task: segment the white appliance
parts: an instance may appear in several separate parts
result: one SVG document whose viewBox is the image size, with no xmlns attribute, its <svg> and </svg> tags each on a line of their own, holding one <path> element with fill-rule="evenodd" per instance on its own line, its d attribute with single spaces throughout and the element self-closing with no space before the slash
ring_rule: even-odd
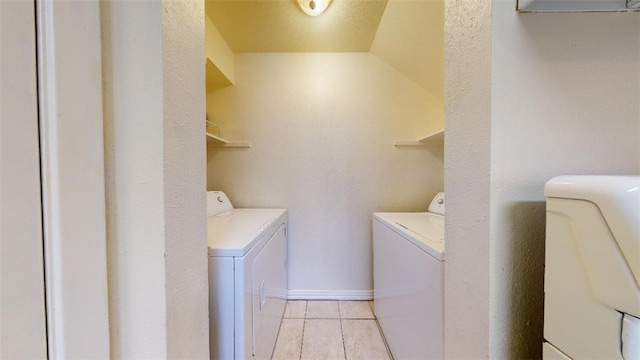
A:
<svg viewBox="0 0 640 360">
<path fill-rule="evenodd" d="M 438 193 L 429 206 L 429 212 L 417 213 L 373 213 L 374 292 L 375 313 L 381 328 L 392 354 L 395 359 L 443 359 L 443 331 L 444 327 L 443 312 L 444 230 L 444 193 Z"/>
<path fill-rule="evenodd" d="M 209 289 L 210 353 L 212 359 L 270 359 L 272 354 L 286 303 L 287 277 L 287 212 L 283 209 L 234 209 L 227 196 L 222 191 L 208 191 L 207 196 L 207 227 L 209 266 Z"/>
<path fill-rule="evenodd" d="M 544 191 L 547 201 L 546 245 L 545 250 L 545 294 L 543 358 L 548 359 L 640 359 L 640 176 L 562 176 L 554 178 L 546 184 Z"/>
</svg>

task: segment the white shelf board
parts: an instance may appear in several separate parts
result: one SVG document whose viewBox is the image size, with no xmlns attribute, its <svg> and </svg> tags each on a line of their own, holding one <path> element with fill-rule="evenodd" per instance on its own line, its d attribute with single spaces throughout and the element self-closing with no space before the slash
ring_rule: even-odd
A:
<svg viewBox="0 0 640 360">
<path fill-rule="evenodd" d="M 444 130 L 440 130 L 440 131 L 435 132 L 424 137 L 417 141 L 426 146 L 443 146 L 444 144 Z"/>
<path fill-rule="evenodd" d="M 638 11 L 638 7 L 631 0 L 628 4 L 626 0 L 588 0 L 578 1 L 556 0 L 517 0 L 517 11 L 523 13 L 529 12 L 534 13 L 555 13 L 578 12 L 607 12 L 630 11 Z"/>
<path fill-rule="evenodd" d="M 249 148 L 251 147 L 251 143 L 249 142 L 229 142 L 223 145 L 219 145 L 218 147 L 227 148 Z"/>
<path fill-rule="evenodd" d="M 207 132 L 206 134 L 207 138 L 207 143 L 217 147 L 232 148 L 250 148 L 252 143 L 242 141 L 234 142 L 230 142 L 224 139 Z"/>
<path fill-rule="evenodd" d="M 207 91 L 209 91 L 220 88 L 233 85 L 233 81 L 224 73 L 223 73 L 211 59 L 207 58 L 206 61 L 206 87 Z"/>
<path fill-rule="evenodd" d="M 435 132 L 417 140 L 405 141 L 395 141 L 393 146 L 400 147 L 429 147 L 444 146 L 444 130 L 439 131 Z"/>
<path fill-rule="evenodd" d="M 212 134 L 207 132 L 206 134 L 207 138 L 207 143 L 210 143 L 218 145 L 223 145 L 228 144 L 228 141 Z"/>
<path fill-rule="evenodd" d="M 424 144 L 418 141 L 395 141 L 394 144 L 394 146 L 399 147 L 408 147 L 406 146 L 416 147 L 414 146 L 420 147 L 425 146 Z"/>
</svg>

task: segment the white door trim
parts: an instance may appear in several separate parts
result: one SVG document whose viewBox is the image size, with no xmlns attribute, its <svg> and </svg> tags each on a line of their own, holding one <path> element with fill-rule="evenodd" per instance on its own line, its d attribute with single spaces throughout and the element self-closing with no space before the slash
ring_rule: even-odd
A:
<svg viewBox="0 0 640 360">
<path fill-rule="evenodd" d="M 0 359 L 47 359 L 47 353 L 42 230 L 40 184 L 40 165 L 38 135 L 35 14 L 33 1 L 0 1 L 0 111 L 0 331 Z"/>
<path fill-rule="evenodd" d="M 98 1 L 62 1 L 40 0 L 36 3 L 38 50 L 38 80 L 44 233 L 48 342 L 49 358 L 109 358 L 108 290 L 107 283 L 103 129 L 100 9 Z"/>
</svg>

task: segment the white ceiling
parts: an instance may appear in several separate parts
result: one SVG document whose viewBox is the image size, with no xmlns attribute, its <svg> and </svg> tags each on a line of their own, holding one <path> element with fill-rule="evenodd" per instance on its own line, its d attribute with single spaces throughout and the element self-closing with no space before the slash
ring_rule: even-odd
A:
<svg viewBox="0 0 640 360">
<path fill-rule="evenodd" d="M 307 16 L 298 6 L 296 0 L 206 0 L 206 14 L 210 18 L 233 52 L 370 52 L 436 96 L 443 98 L 444 49 L 444 0 L 334 0 L 324 14 L 316 17 Z"/>
<path fill-rule="evenodd" d="M 365 52 L 369 51 L 388 0 L 334 0 L 327 10 L 318 17 L 307 16 L 298 6 L 296 0 L 206 0 L 206 13 L 234 52 Z"/>
</svg>

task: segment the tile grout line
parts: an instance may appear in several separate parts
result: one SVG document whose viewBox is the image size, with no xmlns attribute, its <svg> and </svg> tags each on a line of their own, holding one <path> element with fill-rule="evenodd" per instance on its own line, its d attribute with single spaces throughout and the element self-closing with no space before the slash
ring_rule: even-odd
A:
<svg viewBox="0 0 640 360">
<path fill-rule="evenodd" d="M 377 318 L 374 313 L 375 322 L 377 327 L 379 331 L 383 342 L 389 356 L 390 360 L 394 360 L 394 358 L 391 352 L 385 336 L 384 334 Z"/>
<path fill-rule="evenodd" d="M 340 324 L 341 336 L 343 348 L 344 359 L 347 360 L 347 354 L 346 347 L 344 339 L 344 334 L 342 318 L 342 313 L 340 303 L 338 300 L 339 318 Z"/>
<path fill-rule="evenodd" d="M 300 355 L 299 360 L 302 360 L 302 355 L 304 340 L 304 336 L 306 324 L 306 315 L 307 311 L 308 301 L 305 301 L 305 307 L 303 319 L 303 325 L 301 338 L 300 351 Z"/>
<path fill-rule="evenodd" d="M 280 336 L 280 332 L 282 328 L 282 323 L 283 323 L 285 319 L 283 313 L 283 317 L 281 320 L 280 324 L 276 338 L 276 343 L 272 351 L 270 359 L 273 359 L 277 346 L 278 339 Z M 288 304 L 289 303 L 285 303 L 285 313 L 286 311 L 286 307 Z"/>
<path fill-rule="evenodd" d="M 381 336 L 385 349 L 390 360 L 394 360 L 385 337 L 383 333 L 377 318 L 373 310 L 371 302 L 369 302 L 369 307 L 374 318 L 362 317 L 345 318 L 342 313 L 342 307 L 339 301 L 337 301 L 338 311 L 338 318 L 340 326 L 344 360 L 348 360 L 348 354 L 347 356 L 344 328 L 344 320 L 361 321 L 375 321 L 376 326 Z M 309 301 L 305 300 L 303 315 L 303 324 L 301 336 L 300 351 L 299 360 L 303 360 L 303 352 L 306 324 L 306 320 L 310 319 L 329 320 L 333 318 L 308 318 L 309 308 L 308 310 Z M 280 331 L 282 328 L 282 322 L 279 329 L 277 338 L 280 338 Z M 272 359 L 274 354 L 272 353 Z"/>
<path fill-rule="evenodd" d="M 394 360 L 394 358 L 391 352 L 385 336 L 383 332 L 377 317 L 374 310 L 374 305 L 375 297 L 373 300 L 369 300 L 369 305 L 376 325 L 379 331 L 384 345 L 387 351 L 388 357 L 389 355 L 390 360 Z"/>
</svg>

